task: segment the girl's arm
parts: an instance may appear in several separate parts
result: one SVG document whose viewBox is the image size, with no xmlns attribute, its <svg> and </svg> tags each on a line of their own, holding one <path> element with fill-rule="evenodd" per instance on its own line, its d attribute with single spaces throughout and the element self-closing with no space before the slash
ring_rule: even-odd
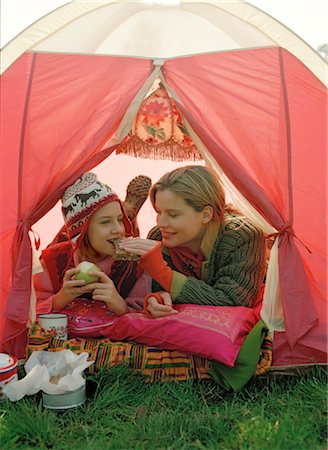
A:
<svg viewBox="0 0 328 450">
<path fill-rule="evenodd" d="M 50 277 L 48 272 L 43 265 L 43 272 L 40 272 L 34 275 L 33 279 L 35 288 L 37 301 L 36 304 L 36 315 L 50 313 L 52 310 L 54 292 Z"/>
<path fill-rule="evenodd" d="M 36 292 L 37 300 L 36 310 L 38 315 L 44 313 L 48 313 L 52 311 L 61 311 L 74 299 L 86 293 L 92 292 L 92 299 L 97 300 L 104 301 L 112 311 L 119 315 L 128 312 L 128 307 L 126 303 L 118 293 L 113 282 L 105 273 L 100 271 L 91 274 L 99 277 L 99 282 L 96 283 L 86 284 L 85 280 L 75 280 L 74 276 L 79 272 L 79 269 L 74 268 L 66 270 L 61 288 L 56 294 L 52 285 L 50 275 L 44 267 L 44 272 L 39 273 L 34 276 L 34 283 Z M 139 293 L 144 296 L 143 291 Z"/>
<path fill-rule="evenodd" d="M 151 292 L 152 284 L 152 279 L 147 272 L 143 272 L 141 276 L 137 280 L 134 286 L 125 300 L 128 307 L 129 312 L 139 311 L 143 310 L 145 296 Z"/>
<path fill-rule="evenodd" d="M 128 307 L 125 301 L 119 294 L 115 287 L 114 283 L 104 272 L 100 271 L 97 271 L 89 273 L 92 275 L 99 277 L 99 281 L 81 287 L 82 294 L 85 292 L 92 292 L 92 299 L 94 300 L 103 301 L 111 311 L 118 315 L 121 315 L 128 312 Z"/>
<path fill-rule="evenodd" d="M 74 268 L 66 271 L 61 289 L 56 293 L 53 287 L 50 276 L 46 268 L 43 266 L 44 271 L 35 275 L 34 276 L 34 284 L 36 292 L 37 301 L 36 308 L 37 315 L 44 313 L 48 313 L 52 311 L 61 311 L 75 298 L 81 295 L 82 293 L 87 292 L 86 290 L 82 291 L 81 287 L 85 285 L 85 280 L 75 280 L 74 275 L 80 271 Z"/>
</svg>

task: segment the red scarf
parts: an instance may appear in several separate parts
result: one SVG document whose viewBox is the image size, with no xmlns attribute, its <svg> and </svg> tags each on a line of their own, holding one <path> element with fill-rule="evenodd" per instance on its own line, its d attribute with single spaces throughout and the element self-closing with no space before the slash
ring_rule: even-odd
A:
<svg viewBox="0 0 328 450">
<path fill-rule="evenodd" d="M 206 258 L 202 251 L 200 250 L 196 253 L 186 247 L 175 247 L 173 248 L 169 248 L 169 254 L 173 264 L 177 271 L 187 276 L 191 276 L 197 279 L 201 279 L 202 263 Z"/>
</svg>

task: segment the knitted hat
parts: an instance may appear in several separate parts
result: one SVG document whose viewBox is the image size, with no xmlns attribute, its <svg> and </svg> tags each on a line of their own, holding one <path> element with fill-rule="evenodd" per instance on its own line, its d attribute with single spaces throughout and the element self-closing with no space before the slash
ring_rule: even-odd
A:
<svg viewBox="0 0 328 450">
<path fill-rule="evenodd" d="M 67 188 L 62 197 L 62 210 L 67 230 L 68 238 L 75 241 L 81 236 L 81 238 L 85 234 L 90 217 L 99 209 L 109 202 L 117 201 L 121 203 L 115 192 L 105 184 L 99 181 L 96 174 L 90 172 L 84 174 L 71 186 Z M 124 217 L 124 224 L 126 228 L 126 217 Z M 128 228 L 130 229 L 131 224 Z"/>
</svg>

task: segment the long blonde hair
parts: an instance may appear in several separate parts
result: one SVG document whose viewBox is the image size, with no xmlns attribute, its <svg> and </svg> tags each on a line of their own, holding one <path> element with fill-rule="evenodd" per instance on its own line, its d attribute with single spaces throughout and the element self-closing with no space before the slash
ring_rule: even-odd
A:
<svg viewBox="0 0 328 450">
<path fill-rule="evenodd" d="M 225 192 L 220 180 L 212 170 L 206 167 L 198 165 L 189 165 L 174 170 L 163 175 L 159 181 L 153 185 L 150 191 L 150 201 L 155 208 L 156 197 L 156 193 L 167 189 L 173 192 L 183 198 L 187 204 L 199 212 L 209 205 L 213 208 L 213 216 L 212 221 L 216 223 L 221 223 L 224 219 L 226 205 L 225 196 Z"/>
</svg>

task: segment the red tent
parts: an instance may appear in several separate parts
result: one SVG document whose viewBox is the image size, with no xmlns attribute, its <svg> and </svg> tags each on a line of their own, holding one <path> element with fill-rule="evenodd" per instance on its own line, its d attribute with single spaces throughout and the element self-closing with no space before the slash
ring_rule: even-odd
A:
<svg viewBox="0 0 328 450">
<path fill-rule="evenodd" d="M 173 98 L 203 156 L 216 170 L 222 170 L 229 181 L 276 233 L 279 272 L 272 276 L 271 288 L 275 285 L 275 296 L 281 300 L 283 311 L 282 322 L 274 330 L 274 366 L 325 363 L 327 346 L 326 271 L 327 234 L 326 220 L 327 192 L 326 181 L 327 93 L 323 82 L 325 64 L 316 53 L 283 26 L 252 6 L 237 2 L 215 4 L 184 2 L 175 7 L 129 3 L 72 2 L 37 22 L 3 50 L 1 112 L 2 169 L 1 183 L 2 201 L 0 238 L 2 251 L 1 292 L 1 338 L 3 350 L 22 357 L 31 293 L 32 247 L 28 233 L 34 223 L 52 208 L 68 185 L 110 155 L 130 130 L 133 118 L 154 79 L 159 76 Z M 171 15 L 173 26 L 177 16 L 189 25 L 189 37 L 179 42 L 173 32 L 163 31 L 156 22 Z M 138 38 L 138 33 L 147 33 L 142 26 L 146 18 L 152 25 L 152 40 Z M 198 28 L 206 27 L 191 47 L 195 17 L 199 19 Z"/>
</svg>

